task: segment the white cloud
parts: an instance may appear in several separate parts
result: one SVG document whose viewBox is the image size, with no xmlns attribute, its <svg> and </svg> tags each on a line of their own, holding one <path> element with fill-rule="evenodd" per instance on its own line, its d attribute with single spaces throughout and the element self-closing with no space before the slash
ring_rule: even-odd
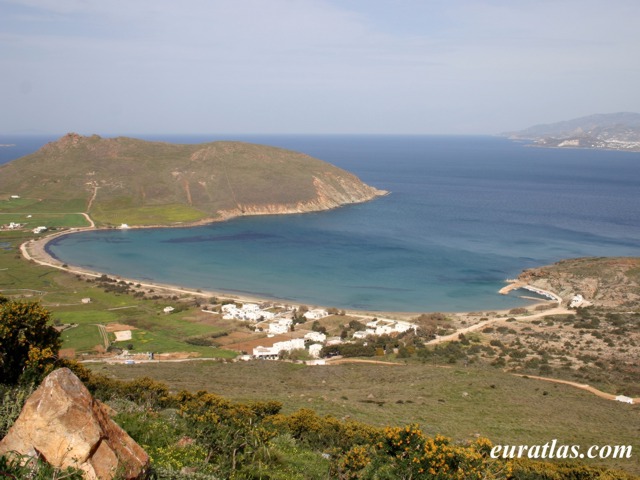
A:
<svg viewBox="0 0 640 480">
<path fill-rule="evenodd" d="M 541 114 L 562 118 L 561 102 L 565 102 L 568 117 L 583 102 L 592 102 L 594 110 L 640 110 L 640 98 L 632 86 L 640 81 L 640 73 L 633 59 L 640 55 L 640 32 L 635 26 L 640 7 L 635 1 L 558 0 L 513 2 L 504 0 L 424 1 L 218 0 L 108 0 L 0 0 L 0 61 L 9 73 L 0 78 L 5 103 L 14 113 L 11 121 L 25 125 L 37 121 L 22 112 L 33 112 L 44 102 L 59 110 L 55 117 L 73 123 L 93 124 L 96 131 L 125 130 L 199 131 L 213 124 L 226 130 L 271 131 L 459 131 L 464 116 L 464 131 L 507 128 L 487 124 L 487 108 L 500 108 L 499 123 L 519 118 L 542 122 Z M 101 117 L 88 115 L 85 98 L 91 98 L 94 112 L 105 112 Z M 67 99 L 64 103 L 49 100 L 54 97 Z"/>
</svg>

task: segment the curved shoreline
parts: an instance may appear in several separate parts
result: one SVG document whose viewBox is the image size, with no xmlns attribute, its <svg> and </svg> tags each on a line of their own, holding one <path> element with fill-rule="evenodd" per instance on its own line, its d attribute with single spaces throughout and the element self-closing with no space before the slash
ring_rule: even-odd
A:
<svg viewBox="0 0 640 480">
<path fill-rule="evenodd" d="M 60 238 L 77 233 L 93 231 L 118 230 L 117 228 L 97 227 L 88 214 L 83 214 L 92 225 L 88 227 L 80 227 L 52 233 L 37 239 L 31 239 L 24 242 L 20 245 L 20 250 L 23 257 L 40 265 L 50 267 L 70 273 L 96 278 L 106 275 L 130 283 L 138 284 L 147 289 L 161 290 L 172 294 L 191 295 L 202 298 L 224 297 L 246 303 L 256 303 L 273 302 L 290 305 L 303 305 L 299 301 L 274 297 L 268 297 L 230 290 L 205 290 L 195 287 L 186 287 L 174 284 L 152 281 L 145 281 L 116 274 L 109 274 L 91 269 L 68 264 L 63 262 L 50 252 L 48 245 Z M 419 315 L 425 311 L 385 311 L 349 309 L 343 309 L 349 314 L 372 318 L 384 318 L 406 320 Z M 197 227 L 225 221 L 237 217 L 233 215 L 223 219 L 209 219 L 188 224 L 170 225 L 133 226 L 129 229 L 183 228 Z M 507 314 L 509 309 L 490 309 L 499 314 Z M 527 306 L 534 307 L 548 302 L 540 298 L 540 301 Z M 469 314 L 470 312 L 452 311 L 447 313 L 459 315 Z M 515 289 L 511 284 L 504 288 Z M 327 307 L 327 305 L 313 305 L 320 307 Z M 502 289 L 495 293 L 503 293 Z"/>
</svg>

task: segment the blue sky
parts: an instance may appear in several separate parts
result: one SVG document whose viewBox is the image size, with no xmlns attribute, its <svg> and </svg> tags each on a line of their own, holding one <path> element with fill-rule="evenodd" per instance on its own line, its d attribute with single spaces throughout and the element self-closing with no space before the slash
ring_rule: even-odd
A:
<svg viewBox="0 0 640 480">
<path fill-rule="evenodd" d="M 185 133 L 374 133 L 403 134 L 490 134 L 597 113 L 640 110 L 640 2 L 633 0 L 213 0 L 0 0 L 0 133 L 60 133 L 74 131 L 86 134 Z"/>
</svg>

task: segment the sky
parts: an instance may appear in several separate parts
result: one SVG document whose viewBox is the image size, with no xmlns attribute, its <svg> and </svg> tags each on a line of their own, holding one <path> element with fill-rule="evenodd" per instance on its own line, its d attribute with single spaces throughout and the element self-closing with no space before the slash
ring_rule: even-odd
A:
<svg viewBox="0 0 640 480">
<path fill-rule="evenodd" d="M 629 0 L 179 0 L 0 0 L 0 133 L 165 134 L 237 133 L 386 134 L 493 134 L 597 113 L 640 112 L 640 1 Z"/>
</svg>

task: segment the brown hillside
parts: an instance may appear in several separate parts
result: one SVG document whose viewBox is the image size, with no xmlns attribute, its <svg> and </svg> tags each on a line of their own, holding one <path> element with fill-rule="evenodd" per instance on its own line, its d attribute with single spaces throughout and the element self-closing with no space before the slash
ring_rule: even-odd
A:
<svg viewBox="0 0 640 480">
<path fill-rule="evenodd" d="M 363 183 L 355 176 L 330 164 L 299 153 L 279 148 L 238 142 L 217 142 L 194 145 L 182 145 L 146 141 L 123 137 L 104 139 L 96 135 L 89 137 L 69 134 L 56 141 L 48 144 L 35 153 L 0 167 L 0 196 L 19 195 L 26 198 L 36 198 L 59 208 L 64 205 L 77 211 L 88 210 L 97 221 L 106 224 L 128 223 L 139 224 L 147 212 L 164 217 L 211 219 L 249 214 L 288 213 L 324 210 L 347 204 L 367 201 L 384 193 Z"/>
<path fill-rule="evenodd" d="M 523 282 L 556 292 L 566 300 L 570 300 L 575 294 L 581 294 L 589 301 L 596 305 L 610 307 L 637 307 L 640 303 L 640 258 L 634 257 L 599 257 L 597 258 L 580 258 L 563 260 L 552 265 L 525 270 L 518 278 Z"/>
</svg>

